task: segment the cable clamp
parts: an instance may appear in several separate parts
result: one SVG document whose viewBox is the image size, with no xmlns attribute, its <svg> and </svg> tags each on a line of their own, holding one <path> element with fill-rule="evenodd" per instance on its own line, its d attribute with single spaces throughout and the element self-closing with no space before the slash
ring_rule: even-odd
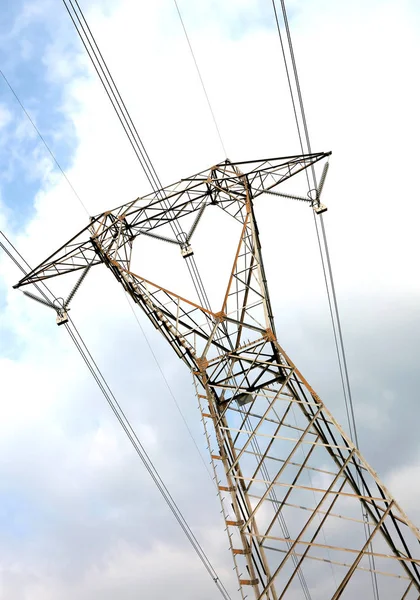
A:
<svg viewBox="0 0 420 600">
<path fill-rule="evenodd" d="M 56 321 L 57 325 L 60 326 L 67 323 L 69 319 L 68 314 L 69 313 L 65 310 L 63 309 L 61 310 L 57 310 L 57 314 Z"/>
<path fill-rule="evenodd" d="M 183 258 L 186 258 L 193 255 L 194 253 L 190 244 L 186 243 L 186 244 L 181 245 L 181 254 Z"/>
</svg>

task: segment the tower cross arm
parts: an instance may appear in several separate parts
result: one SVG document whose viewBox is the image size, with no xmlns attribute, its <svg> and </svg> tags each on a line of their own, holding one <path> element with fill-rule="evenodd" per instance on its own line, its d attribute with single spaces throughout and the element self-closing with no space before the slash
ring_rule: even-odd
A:
<svg viewBox="0 0 420 600">
<path fill-rule="evenodd" d="M 258 160 L 234 162 L 227 160 L 192 176 L 91 218 L 90 223 L 18 282 L 16 288 L 99 264 L 117 261 L 125 270 L 130 268 L 131 253 L 134 240 L 142 234 L 182 246 L 190 240 L 206 207 L 212 204 L 219 206 L 242 223 L 246 215 L 246 198 L 250 191 L 253 199 L 329 156 L 330 152 L 316 153 Z"/>
</svg>

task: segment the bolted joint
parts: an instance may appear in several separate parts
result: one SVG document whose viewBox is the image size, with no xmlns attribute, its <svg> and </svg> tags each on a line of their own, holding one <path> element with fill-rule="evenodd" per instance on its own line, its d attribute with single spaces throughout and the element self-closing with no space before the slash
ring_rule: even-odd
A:
<svg viewBox="0 0 420 600">
<path fill-rule="evenodd" d="M 218 321 L 219 322 L 223 322 L 226 318 L 226 314 L 223 310 L 215 313 L 214 314 L 214 315 Z"/>
<path fill-rule="evenodd" d="M 276 341 L 276 337 L 274 333 L 271 328 L 267 328 L 264 333 L 263 336 L 266 340 L 270 342 L 274 342 Z"/>
<path fill-rule="evenodd" d="M 196 358 L 197 366 L 198 366 L 200 370 L 200 375 L 201 373 L 201 372 L 206 370 L 209 364 L 207 359 L 206 358 L 202 358 L 198 357 Z"/>
</svg>

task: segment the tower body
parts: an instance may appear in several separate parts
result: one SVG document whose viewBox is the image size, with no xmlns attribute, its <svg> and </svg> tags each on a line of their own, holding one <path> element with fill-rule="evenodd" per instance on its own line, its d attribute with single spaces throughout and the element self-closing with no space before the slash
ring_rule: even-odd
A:
<svg viewBox="0 0 420 600">
<path fill-rule="evenodd" d="M 372 580 L 378 587 L 381 600 L 416 599 L 420 597 L 420 534 L 281 346 L 276 333 L 254 208 L 257 197 L 329 156 L 323 153 L 241 163 L 225 162 L 150 195 L 93 218 L 89 225 L 17 284 L 23 285 L 105 263 L 192 373 L 242 598 L 269 600 L 310 598 L 326 600 L 372 598 Z M 226 212 L 236 223 L 237 243 L 226 285 L 218 306 L 211 308 L 194 270 L 192 238 L 200 233 L 199 224 L 211 204 Z M 143 235 L 179 246 L 196 282 L 197 298 L 188 299 L 132 271 L 133 244 Z"/>
</svg>

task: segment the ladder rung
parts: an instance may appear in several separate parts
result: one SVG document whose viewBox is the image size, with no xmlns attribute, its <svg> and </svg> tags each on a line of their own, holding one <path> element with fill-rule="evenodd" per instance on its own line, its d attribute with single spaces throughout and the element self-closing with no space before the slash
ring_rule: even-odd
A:
<svg viewBox="0 0 420 600">
<path fill-rule="evenodd" d="M 211 459 L 216 460 L 222 460 L 222 457 L 219 455 L 211 455 Z"/>
<path fill-rule="evenodd" d="M 218 488 L 220 491 L 224 491 L 231 492 L 235 490 L 235 487 L 233 486 L 230 487 L 226 486 L 218 486 Z"/>
<path fill-rule="evenodd" d="M 229 526 L 239 526 L 237 527 L 243 526 L 244 522 L 242 520 L 240 521 L 233 521 L 227 520 L 226 523 Z"/>
<path fill-rule="evenodd" d="M 250 554 L 250 550 L 238 549 L 232 549 L 233 554 L 236 555 L 245 555 Z"/>
<path fill-rule="evenodd" d="M 202 416 L 205 417 L 212 418 L 212 415 L 208 413 L 202 413 Z"/>
<path fill-rule="evenodd" d="M 239 584 L 242 585 L 248 585 L 253 586 L 258 584 L 259 582 L 259 580 L 257 579 L 254 579 L 250 580 L 239 580 Z"/>
</svg>

